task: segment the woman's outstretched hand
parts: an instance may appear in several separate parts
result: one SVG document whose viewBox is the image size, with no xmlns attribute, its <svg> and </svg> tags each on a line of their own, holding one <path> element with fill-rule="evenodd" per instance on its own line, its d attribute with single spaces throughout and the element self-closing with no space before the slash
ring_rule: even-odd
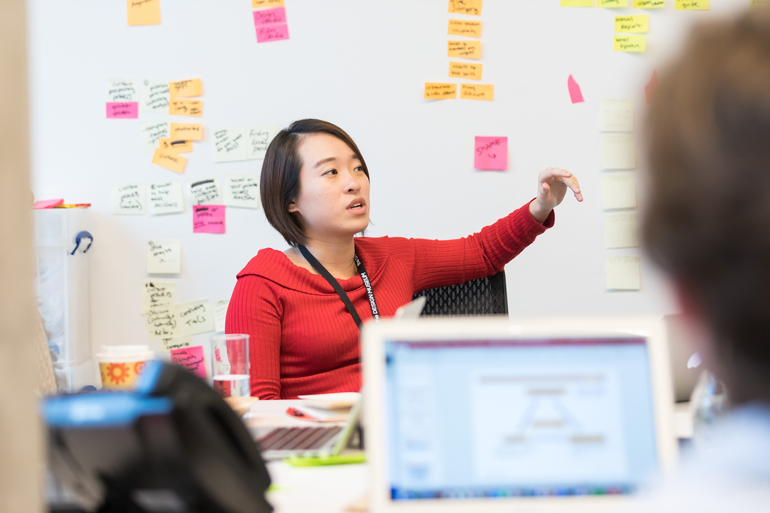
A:
<svg viewBox="0 0 770 513">
<path fill-rule="evenodd" d="M 531 202 L 529 206 L 530 212 L 534 219 L 540 223 L 544 222 L 552 210 L 561 203 L 565 196 L 568 188 L 571 189 L 578 201 L 582 202 L 583 198 L 578 181 L 575 176 L 571 173 L 563 169 L 549 167 L 539 173 L 538 178 L 538 190 L 536 199 Z"/>
</svg>

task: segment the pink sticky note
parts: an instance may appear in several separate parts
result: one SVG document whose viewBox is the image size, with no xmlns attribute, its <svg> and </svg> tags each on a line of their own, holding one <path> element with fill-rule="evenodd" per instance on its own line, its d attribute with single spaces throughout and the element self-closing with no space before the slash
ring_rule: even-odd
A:
<svg viewBox="0 0 770 513">
<path fill-rule="evenodd" d="M 269 24 L 286 23 L 285 7 L 277 7 L 275 8 L 253 11 L 254 22 L 255 26 Z"/>
<path fill-rule="evenodd" d="M 568 88 L 570 96 L 572 103 L 580 103 L 584 102 L 581 90 L 579 85 L 574 79 L 571 74 L 568 79 Z"/>
<path fill-rule="evenodd" d="M 36 201 L 33 205 L 32 209 L 49 209 L 63 204 L 65 200 L 61 199 L 53 199 L 51 200 L 44 200 Z"/>
<path fill-rule="evenodd" d="M 205 379 L 207 375 L 204 355 L 202 346 L 194 346 L 196 347 L 191 347 L 175 349 L 170 350 L 170 354 L 172 363 L 179 365 L 194 373 L 198 377 Z"/>
<path fill-rule="evenodd" d="M 194 233 L 211 233 L 222 234 L 226 233 L 225 216 L 226 207 L 223 205 L 195 205 L 193 208 L 193 229 Z"/>
<path fill-rule="evenodd" d="M 503 170 L 507 169 L 508 161 L 508 145 L 507 137 L 481 137 L 477 136 L 475 139 L 474 168 L 481 170 Z"/>
<path fill-rule="evenodd" d="M 106 113 L 108 119 L 134 119 L 138 118 L 138 102 L 106 102 Z"/>
<path fill-rule="evenodd" d="M 258 26 L 256 27 L 258 43 L 270 42 L 289 39 L 288 27 L 286 23 L 281 24 L 275 24 Z"/>
</svg>

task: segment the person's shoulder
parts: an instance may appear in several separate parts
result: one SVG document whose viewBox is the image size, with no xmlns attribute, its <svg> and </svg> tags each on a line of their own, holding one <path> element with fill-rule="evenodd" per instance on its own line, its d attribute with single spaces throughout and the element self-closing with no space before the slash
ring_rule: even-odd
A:
<svg viewBox="0 0 770 513">
<path fill-rule="evenodd" d="M 270 248 L 262 248 L 246 265 L 237 275 L 237 279 L 248 275 L 259 276 L 266 278 L 271 278 L 278 274 L 283 274 L 286 269 L 286 264 L 290 264 L 289 260 L 283 252 Z"/>
</svg>

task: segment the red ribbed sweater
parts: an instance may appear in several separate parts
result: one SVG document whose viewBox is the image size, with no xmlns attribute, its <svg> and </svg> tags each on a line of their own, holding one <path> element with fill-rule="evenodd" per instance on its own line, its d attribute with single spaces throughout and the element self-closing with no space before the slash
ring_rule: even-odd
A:
<svg viewBox="0 0 770 513">
<path fill-rule="evenodd" d="M 361 388 L 359 330 L 339 296 L 323 277 L 293 264 L 281 251 L 262 248 L 239 274 L 227 311 L 226 333 L 245 333 L 250 335 L 251 394 L 262 399 L 288 399 L 307 394 L 357 391 Z M 553 211 L 542 225 L 532 218 L 527 204 L 506 217 L 466 238 L 445 241 L 398 238 L 354 238 L 356 251 L 368 272 L 381 316 L 392 316 L 399 307 L 411 301 L 414 292 L 441 286 L 445 286 L 495 274 L 554 223 Z M 364 322 L 372 317 L 367 295 L 360 274 L 340 282 Z"/>
</svg>

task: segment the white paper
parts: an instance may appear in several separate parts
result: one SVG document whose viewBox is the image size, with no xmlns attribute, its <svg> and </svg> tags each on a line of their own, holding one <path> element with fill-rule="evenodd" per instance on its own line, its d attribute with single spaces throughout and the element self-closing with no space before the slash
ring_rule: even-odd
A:
<svg viewBox="0 0 770 513">
<path fill-rule="evenodd" d="M 148 241 L 147 256 L 147 274 L 179 274 L 181 271 L 181 240 L 152 240 Z"/>
<path fill-rule="evenodd" d="M 235 207 L 256 209 L 260 208 L 259 175 L 228 173 L 224 188 L 224 204 L 229 207 Z"/>
<path fill-rule="evenodd" d="M 635 169 L 635 158 L 634 139 L 633 134 L 603 134 L 601 137 L 601 164 L 603 169 L 614 170 Z"/>
<path fill-rule="evenodd" d="M 205 178 L 191 179 L 188 181 L 191 200 L 191 205 L 223 205 L 218 181 L 215 177 Z"/>
<path fill-rule="evenodd" d="M 213 131 L 214 137 L 214 158 L 215 162 L 223 162 L 242 161 L 247 160 L 247 150 L 246 137 L 242 129 L 222 129 Z"/>
<path fill-rule="evenodd" d="M 140 124 L 142 148 L 145 154 L 153 154 L 158 144 L 158 140 L 162 138 L 168 138 L 170 135 L 170 123 L 167 121 L 141 121 Z"/>
<path fill-rule="evenodd" d="M 180 180 L 163 180 L 165 181 L 150 182 L 148 185 L 149 192 L 148 205 L 148 213 L 151 215 L 158 215 L 184 212 L 184 205 L 182 184 Z"/>
<path fill-rule="evenodd" d="M 632 209 L 637 207 L 635 178 L 633 173 L 611 173 L 602 175 L 602 198 L 603 208 L 608 210 L 621 209 Z"/>
<path fill-rule="evenodd" d="M 139 107 L 142 112 L 152 112 L 162 114 L 169 114 L 169 102 L 170 98 L 169 85 L 168 81 L 152 80 L 145 79 L 142 83 L 142 88 L 141 99 Z"/>
<path fill-rule="evenodd" d="M 179 336 L 179 324 L 176 304 L 164 304 L 147 309 L 144 313 L 146 326 L 148 331 L 149 340 L 168 340 L 173 339 Z"/>
<path fill-rule="evenodd" d="M 640 256 L 608 256 L 606 259 L 606 286 L 607 290 L 641 290 Z"/>
<path fill-rule="evenodd" d="M 113 185 L 113 214 L 120 215 L 144 215 L 146 206 L 145 182 L 118 182 Z"/>
<path fill-rule="evenodd" d="M 246 155 L 248 160 L 260 160 L 264 159 L 268 147 L 273 138 L 276 136 L 280 129 L 274 126 L 260 126 L 256 127 L 250 127 L 243 130 L 247 140 L 247 153 Z"/>
<path fill-rule="evenodd" d="M 118 78 L 107 80 L 106 99 L 107 102 L 139 102 L 140 94 L 140 79 L 122 79 Z"/>
<path fill-rule="evenodd" d="M 632 99 L 602 99 L 600 111 L 600 131 L 605 132 L 633 132 L 634 128 L 634 104 Z"/>
<path fill-rule="evenodd" d="M 229 304 L 229 300 L 222 300 L 215 303 L 215 321 L 216 331 L 223 333 L 225 332 L 225 326 L 227 310 Z"/>
<path fill-rule="evenodd" d="M 639 247 L 638 232 L 638 222 L 636 213 L 620 213 L 618 214 L 605 214 L 605 238 L 606 248 L 610 249 Z"/>
<path fill-rule="evenodd" d="M 214 311 L 213 313 L 209 299 L 203 299 L 205 300 L 193 301 L 177 305 L 177 309 L 180 328 L 180 334 L 184 336 L 189 336 L 202 333 L 211 332 L 215 330 Z"/>
<path fill-rule="evenodd" d="M 170 282 L 147 281 L 142 283 L 141 288 L 141 308 L 143 312 L 151 308 L 163 305 L 175 304 L 175 283 Z"/>
</svg>

